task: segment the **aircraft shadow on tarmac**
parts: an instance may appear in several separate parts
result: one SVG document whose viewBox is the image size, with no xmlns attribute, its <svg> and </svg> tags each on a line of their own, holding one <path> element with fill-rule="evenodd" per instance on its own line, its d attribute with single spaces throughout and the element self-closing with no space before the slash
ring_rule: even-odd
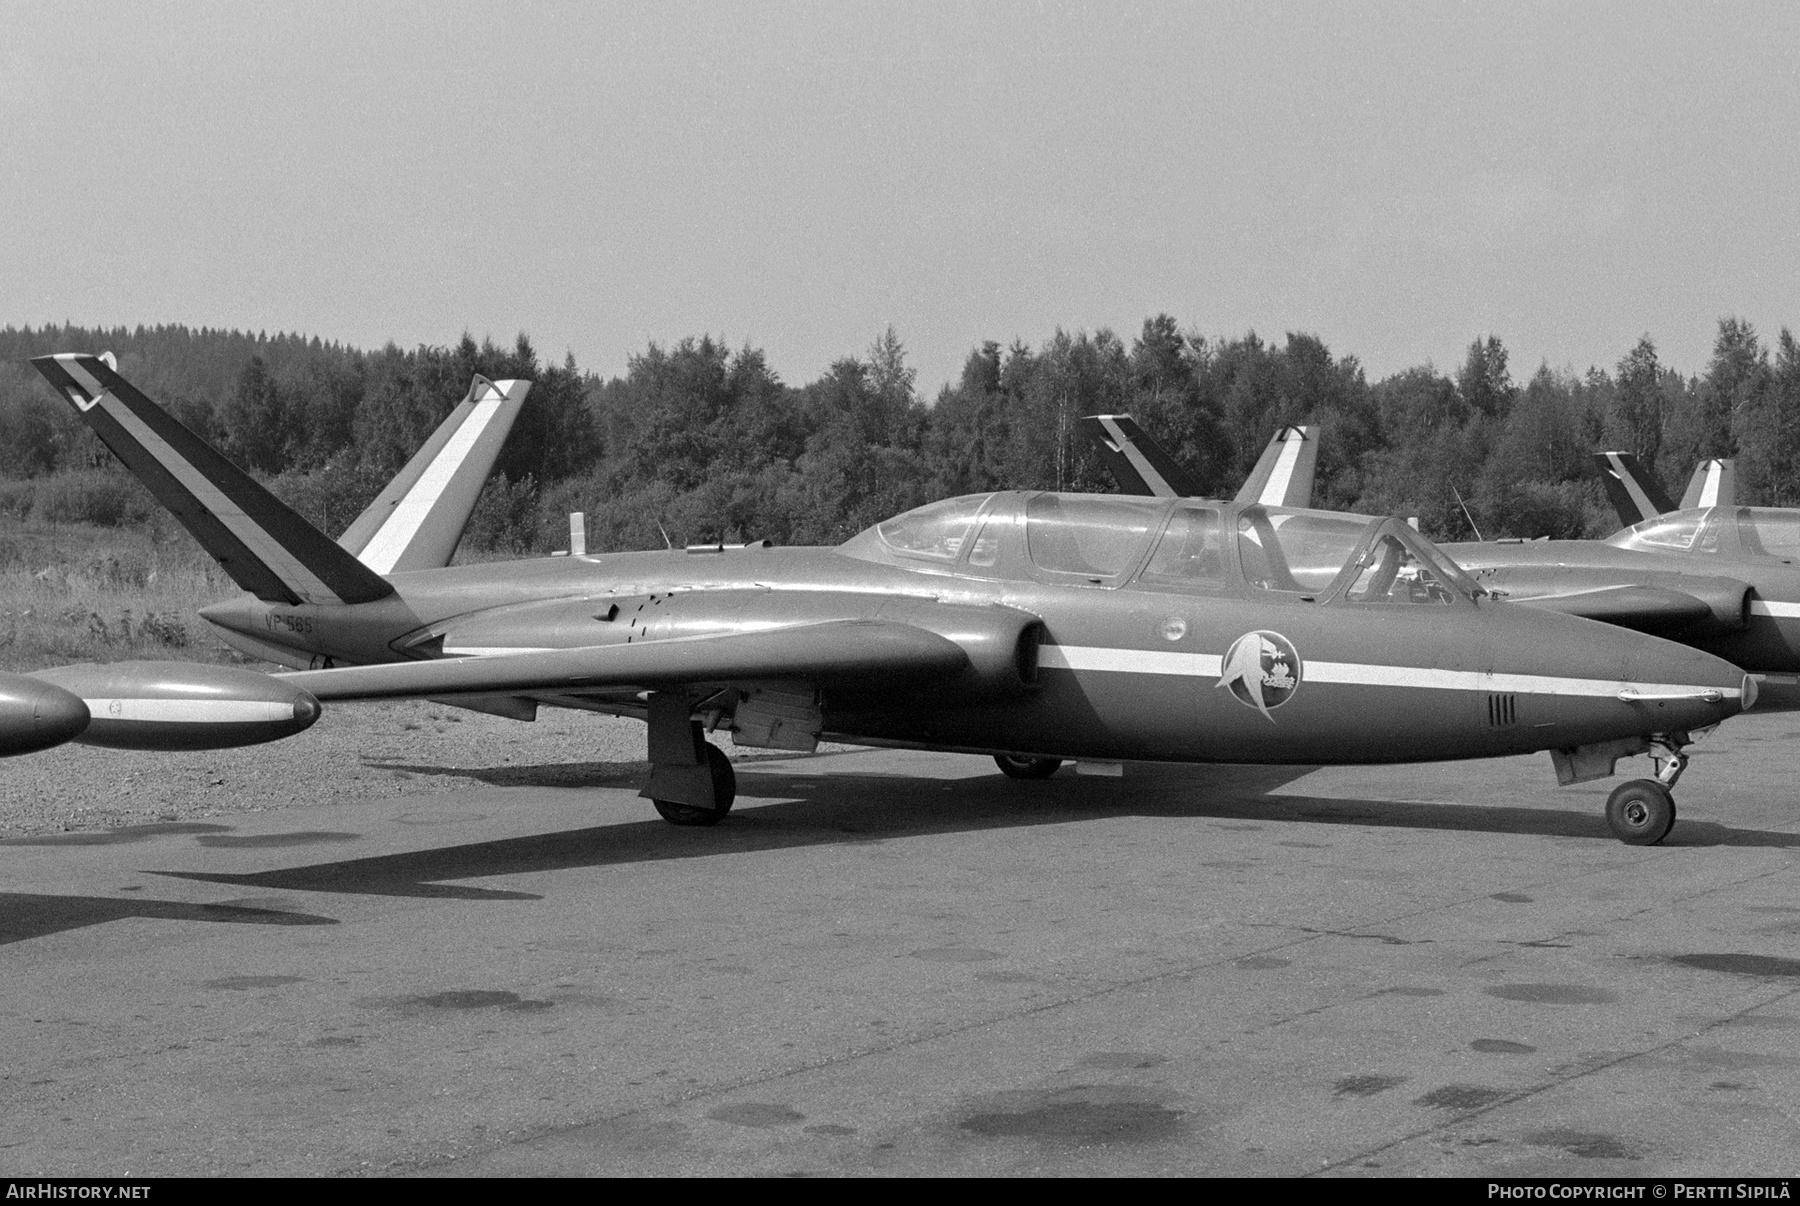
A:
<svg viewBox="0 0 1800 1206">
<path fill-rule="evenodd" d="M 297 912 L 227 905 L 195 904 L 164 900 L 0 892 L 0 946 L 74 929 L 129 918 L 292 926 L 335 925 L 335 919 Z"/>
<path fill-rule="evenodd" d="M 739 775 L 739 798 L 774 798 L 781 802 L 736 812 L 717 828 L 676 828 L 654 819 L 243 874 L 165 871 L 161 874 L 198 881 L 269 889 L 496 901 L 540 899 L 533 893 L 485 888 L 449 881 L 818 845 L 866 843 L 936 834 L 1071 823 L 1121 815 L 1185 820 L 1226 819 L 1275 823 L 1305 822 L 1477 833 L 1506 833 L 1615 841 L 1597 811 L 1267 795 L 1311 768 L 1205 767 L 1135 766 L 1129 779 L 1063 777 L 1021 784 L 996 775 L 950 780 L 867 774 L 805 775 L 773 769 Z M 1800 835 L 1681 821 L 1668 844 L 1694 846 L 1797 847 Z M 480 776 L 488 772 L 419 767 L 414 772 Z"/>
</svg>

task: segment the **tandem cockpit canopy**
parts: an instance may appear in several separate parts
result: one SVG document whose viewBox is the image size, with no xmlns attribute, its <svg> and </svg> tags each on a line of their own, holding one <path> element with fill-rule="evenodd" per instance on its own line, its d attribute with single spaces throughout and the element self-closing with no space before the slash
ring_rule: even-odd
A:
<svg viewBox="0 0 1800 1206">
<path fill-rule="evenodd" d="M 1271 590 L 1317 601 L 1341 598 L 1352 603 L 1451 603 L 1484 593 L 1458 567 L 1415 531 L 1396 520 L 1328 512 L 1194 500 L 1038 492 L 1005 492 L 952 498 L 907 511 L 855 537 L 841 548 L 848 555 L 967 576 L 1115 587 L 1131 581 L 1146 589 L 1216 594 Z"/>
<path fill-rule="evenodd" d="M 1800 514 L 1791 508 L 1716 507 L 1673 512 L 1645 520 L 1610 537 L 1606 543 L 1620 548 L 1663 553 L 1676 552 L 1735 555 L 1791 562 L 1800 561 Z"/>
</svg>

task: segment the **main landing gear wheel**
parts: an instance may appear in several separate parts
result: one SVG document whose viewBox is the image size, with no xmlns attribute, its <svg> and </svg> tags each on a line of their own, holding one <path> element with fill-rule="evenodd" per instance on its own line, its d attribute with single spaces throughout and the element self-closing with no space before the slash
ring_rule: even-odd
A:
<svg viewBox="0 0 1800 1206">
<path fill-rule="evenodd" d="M 654 808 L 669 823 L 680 826 L 710 826 L 718 824 L 730 811 L 735 799 L 735 772 L 729 759 L 721 749 L 709 743 L 705 748 L 708 768 L 711 774 L 715 803 L 711 808 L 671 801 L 653 800 Z"/>
<path fill-rule="evenodd" d="M 1000 770 L 1010 778 L 1028 780 L 1045 779 L 1054 774 L 1062 764 L 1061 759 L 1035 757 L 1022 755 L 996 754 L 994 759 Z"/>
<path fill-rule="evenodd" d="M 1676 807 L 1671 793 L 1662 783 L 1651 779 L 1638 779 L 1624 783 L 1612 792 L 1606 805 L 1606 820 L 1614 835 L 1628 845 L 1652 845 L 1661 841 L 1671 830 L 1676 819 Z"/>
</svg>

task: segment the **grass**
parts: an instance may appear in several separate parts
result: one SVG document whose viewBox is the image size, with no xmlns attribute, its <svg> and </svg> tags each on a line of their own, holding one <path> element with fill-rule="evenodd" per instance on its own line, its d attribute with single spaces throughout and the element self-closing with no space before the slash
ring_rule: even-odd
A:
<svg viewBox="0 0 1800 1206">
<path fill-rule="evenodd" d="M 107 527 L 0 518 L 0 670 L 20 671 L 79 662 L 143 659 L 242 662 L 196 614 L 200 607 L 243 593 L 187 535 L 163 527 Z"/>
</svg>

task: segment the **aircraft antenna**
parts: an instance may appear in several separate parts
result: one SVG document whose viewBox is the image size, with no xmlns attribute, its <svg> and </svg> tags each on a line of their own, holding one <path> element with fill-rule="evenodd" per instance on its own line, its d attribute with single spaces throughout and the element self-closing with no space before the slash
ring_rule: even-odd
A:
<svg viewBox="0 0 1800 1206">
<path fill-rule="evenodd" d="M 655 521 L 657 526 L 665 541 L 665 546 L 672 551 L 673 546 L 672 541 L 660 521 Z"/>
<path fill-rule="evenodd" d="M 1464 514 L 1466 520 L 1476 536 L 1477 541 L 1485 542 L 1485 538 L 1474 521 L 1471 514 L 1458 489 L 1451 482 L 1451 488 Z"/>
</svg>

